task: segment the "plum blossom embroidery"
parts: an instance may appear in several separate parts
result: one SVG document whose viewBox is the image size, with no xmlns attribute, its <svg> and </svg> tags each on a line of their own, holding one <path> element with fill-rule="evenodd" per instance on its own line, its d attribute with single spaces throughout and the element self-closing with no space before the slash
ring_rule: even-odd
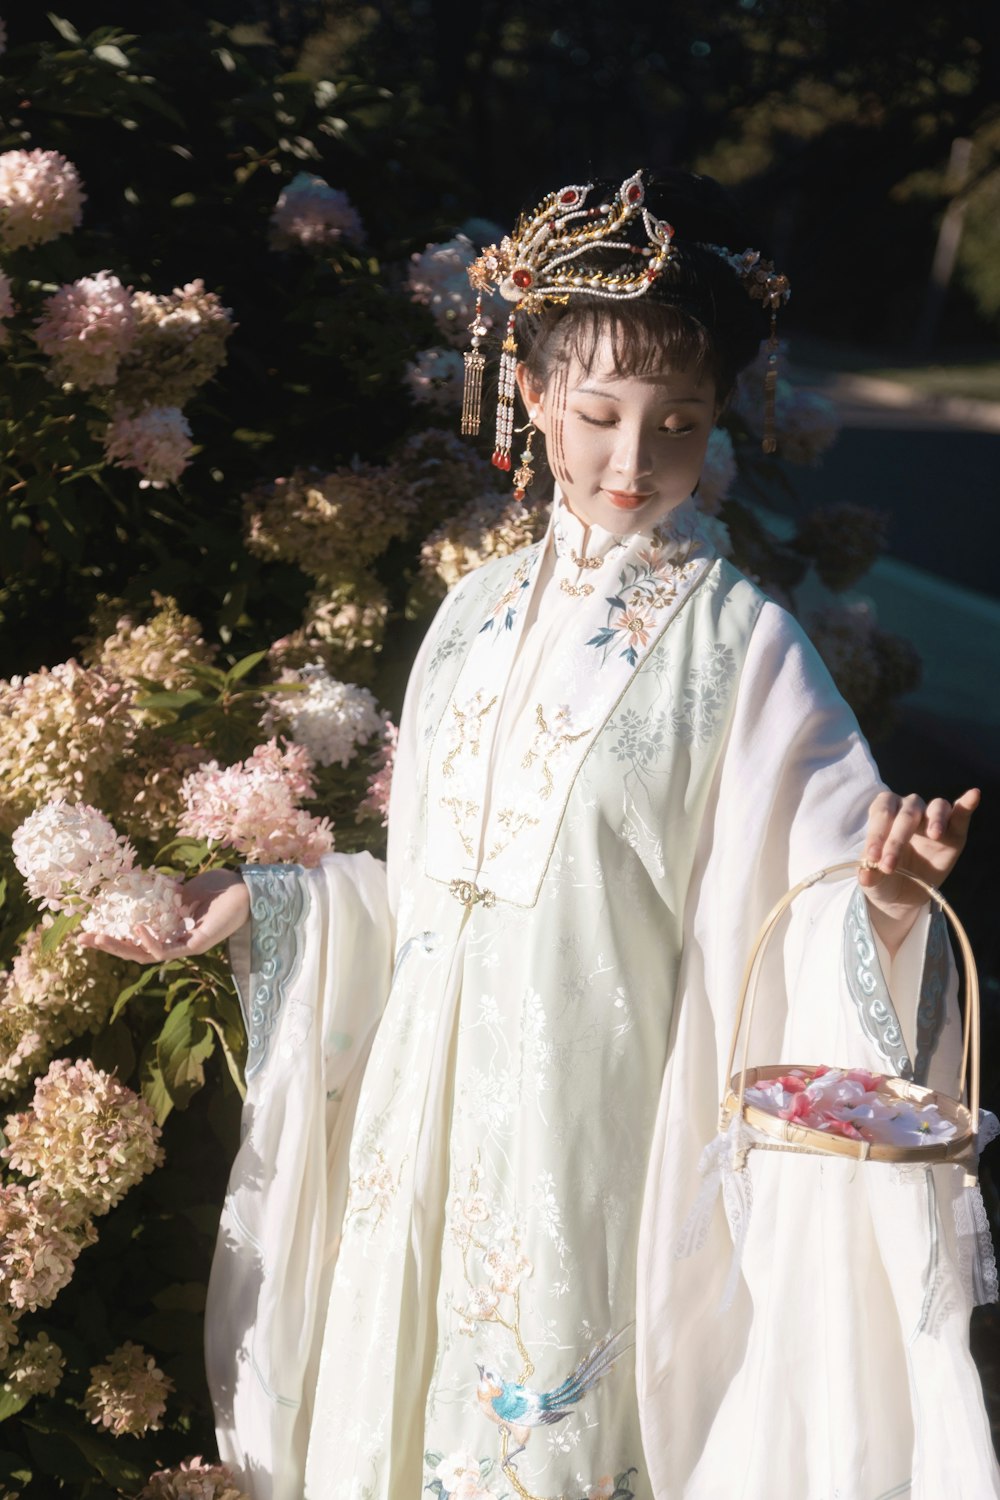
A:
<svg viewBox="0 0 1000 1500">
<path fill-rule="evenodd" d="M 398 1175 L 394 1176 L 381 1149 L 375 1149 L 373 1163 L 363 1172 L 351 1179 L 348 1192 L 348 1199 L 344 1222 L 345 1226 L 357 1215 L 376 1213 L 375 1219 L 368 1227 L 372 1233 L 379 1227 L 400 1185 L 406 1156 L 400 1164 Z"/>
<path fill-rule="evenodd" d="M 535 715 L 535 730 L 532 741 L 522 760 L 522 768 L 529 769 L 541 758 L 542 787 L 538 795 L 544 799 L 550 797 L 555 785 L 550 763 L 553 757 L 567 747 L 590 733 L 589 727 L 572 732 L 573 714 L 568 704 L 559 705 L 552 717 L 551 726 L 546 718 L 543 704 L 537 704 Z"/>
<path fill-rule="evenodd" d="M 484 721 L 498 702 L 498 695 L 494 694 L 492 698 L 484 704 L 482 690 L 477 690 L 462 708 L 457 702 L 452 702 L 453 731 L 456 735 L 455 741 L 442 765 L 442 775 L 449 776 L 453 774 L 455 760 L 465 753 L 475 758 L 480 754 Z"/>
</svg>

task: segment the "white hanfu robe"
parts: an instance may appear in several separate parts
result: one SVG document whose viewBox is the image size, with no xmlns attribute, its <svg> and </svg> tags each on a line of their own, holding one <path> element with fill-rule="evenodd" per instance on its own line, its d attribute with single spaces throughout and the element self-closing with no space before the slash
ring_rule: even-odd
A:
<svg viewBox="0 0 1000 1500">
<path fill-rule="evenodd" d="M 317 870 L 248 867 L 253 917 L 233 949 L 251 1042 L 244 1138 L 231 1178 L 210 1292 L 206 1342 L 221 1450 L 255 1500 L 515 1500 L 887 1500 L 1000 1499 L 1000 1483 L 967 1331 L 971 1302 L 996 1293 L 980 1199 L 953 1164 L 900 1170 L 845 1161 L 751 1152 L 752 1214 L 700 1198 L 699 1160 L 714 1135 L 743 962 L 767 910 L 804 874 L 859 855 L 878 775 L 852 715 L 796 622 L 712 551 L 690 501 L 651 534 L 620 538 L 580 524 L 558 499 L 544 541 L 471 574 L 445 601 L 415 663 L 404 707 L 392 794 L 388 870 L 368 856 L 329 856 Z M 941 916 L 922 915 L 892 964 L 873 937 L 861 889 L 850 881 L 805 892 L 770 957 L 751 1061 L 831 1062 L 898 1072 L 955 1093 L 962 1031 Z"/>
</svg>

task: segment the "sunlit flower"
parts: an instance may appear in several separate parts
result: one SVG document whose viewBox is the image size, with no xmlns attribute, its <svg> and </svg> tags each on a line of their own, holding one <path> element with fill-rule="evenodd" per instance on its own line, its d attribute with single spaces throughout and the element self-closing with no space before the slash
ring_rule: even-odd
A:
<svg viewBox="0 0 1000 1500">
<path fill-rule="evenodd" d="M 449 349 L 430 348 L 419 352 L 406 368 L 406 376 L 414 401 L 444 410 L 452 409 L 461 403 L 462 397 L 464 370 L 462 357 L 457 350 Z"/>
<path fill-rule="evenodd" d="M 407 284 L 412 300 L 429 307 L 439 327 L 453 344 L 464 345 L 468 340 L 468 327 L 475 309 L 475 296 L 469 284 L 468 270 L 475 258 L 475 250 L 467 236 L 460 234 L 445 242 L 428 244 L 423 251 L 411 254 L 411 267 Z"/>
<path fill-rule="evenodd" d="M 226 363 L 228 340 L 235 328 L 231 310 L 223 306 L 217 294 L 206 290 L 203 280 L 198 279 L 163 295 L 140 291 L 133 294 L 132 305 L 135 321 L 135 336 L 119 370 L 115 401 L 132 413 L 147 407 L 180 408 Z"/>
<path fill-rule="evenodd" d="M 38 1180 L 46 1193 L 57 1195 L 72 1223 L 109 1212 L 141 1178 L 162 1163 L 163 1154 L 158 1142 L 161 1132 L 146 1101 L 88 1060 L 60 1059 L 51 1064 L 45 1076 L 37 1081 L 32 1102 L 25 1112 L 8 1116 L 5 1129 L 7 1143 L 0 1152 L 12 1168 Z"/>
<path fill-rule="evenodd" d="M 469 504 L 427 537 L 421 548 L 420 567 L 425 579 L 436 579 L 450 589 L 467 574 L 493 558 L 506 556 L 538 539 L 545 531 L 548 519 L 543 513 L 524 506 L 502 495 L 488 495 Z"/>
<path fill-rule="evenodd" d="M 123 612 L 114 619 L 110 631 L 106 620 L 100 637 L 96 636 L 86 650 L 87 660 L 106 673 L 140 688 L 146 683 L 154 683 L 169 692 L 191 686 L 194 679 L 190 668 L 210 664 L 216 653 L 216 648 L 205 643 L 198 621 L 182 613 L 174 598 L 154 592 L 151 598 L 156 610 L 145 619 L 138 613 Z"/>
<path fill-rule="evenodd" d="M 364 230 L 359 215 L 344 192 L 332 188 L 320 177 L 307 173 L 299 173 L 281 192 L 271 216 L 270 244 L 272 248 L 281 249 L 296 245 L 320 249 L 336 244 L 342 239 L 358 243 L 364 240 Z"/>
<path fill-rule="evenodd" d="M 117 408 L 106 431 L 104 444 L 106 461 L 118 467 L 136 469 L 143 476 L 139 483 L 140 488 L 163 489 L 177 482 L 186 468 L 193 452 L 191 427 L 185 416 L 176 406 L 152 406 L 131 417 L 123 407 Z"/>
<path fill-rule="evenodd" d="M 105 270 L 63 286 L 46 300 L 35 331 L 35 341 L 52 362 L 51 377 L 58 382 L 67 382 L 85 389 L 93 389 L 114 384 L 120 362 L 135 337 L 135 320 L 129 291 L 111 271 Z"/>
<path fill-rule="evenodd" d="M 155 1359 L 140 1346 L 127 1340 L 110 1354 L 106 1362 L 90 1367 L 90 1382 L 84 1397 L 84 1408 L 89 1419 L 94 1425 L 108 1429 L 117 1437 L 127 1434 L 139 1436 L 150 1430 L 160 1430 L 168 1396 L 175 1385 L 156 1364 Z"/>
<path fill-rule="evenodd" d="M 148 929 L 159 942 L 166 944 L 177 941 L 191 924 L 184 905 L 181 882 L 154 870 L 132 869 L 116 876 L 103 885 L 94 896 L 81 925 L 84 932 L 122 941 L 141 941 L 140 927 Z"/>
<path fill-rule="evenodd" d="M 516 1241 L 512 1245 L 494 1246 L 483 1253 L 483 1264 L 488 1274 L 493 1288 L 499 1292 L 510 1294 L 516 1291 L 523 1279 L 533 1273 L 533 1262 L 521 1253 Z"/>
<path fill-rule="evenodd" d="M 66 1362 L 61 1349 L 43 1331 L 33 1339 L 26 1341 L 17 1357 L 8 1369 L 3 1372 L 1 1389 L 5 1392 L 22 1398 L 43 1395 L 51 1395 L 59 1385 Z"/>
<path fill-rule="evenodd" d="M 85 1218 L 82 1223 L 77 1213 L 50 1191 L 40 1191 L 17 1184 L 0 1185 L 0 1301 L 21 1313 L 49 1306 L 72 1277 L 76 1261 L 82 1249 L 97 1238 L 93 1227 Z"/>
<path fill-rule="evenodd" d="M 82 909 L 93 897 L 101 886 L 132 869 L 136 852 L 99 810 L 87 804 L 72 804 L 57 798 L 33 812 L 15 831 L 12 838 L 12 851 L 15 864 L 25 880 L 29 896 L 44 909 L 57 911 Z"/>
<path fill-rule="evenodd" d="M 232 1473 L 226 1465 L 205 1463 L 199 1455 L 181 1463 L 178 1467 L 155 1471 L 136 1500 L 250 1500 L 238 1486 Z"/>
<path fill-rule="evenodd" d="M 279 678 L 282 683 L 301 683 L 305 692 L 276 696 L 267 709 L 261 723 L 266 730 L 283 724 L 290 739 L 308 750 L 314 762 L 322 766 L 349 764 L 360 747 L 382 731 L 385 716 L 379 711 L 375 698 L 367 689 L 332 679 L 321 663 L 311 663 L 297 670 L 284 670 Z"/>
<path fill-rule="evenodd" d="M 76 168 L 58 152 L 35 149 L 8 151 L 0 155 L 0 246 L 8 250 L 39 245 L 66 233 L 80 224 L 85 196 Z"/>
<path fill-rule="evenodd" d="M 303 746 L 293 744 L 281 747 L 275 739 L 257 747 L 246 761 L 224 768 L 212 760 L 184 779 L 180 793 L 186 808 L 179 832 L 234 849 L 252 863 L 293 861 L 310 867 L 333 848 L 333 833 L 329 820 L 316 818 L 299 809 L 297 804 L 315 793 L 311 756 Z"/>
<path fill-rule="evenodd" d="M 29 676 L 0 681 L 0 784 L 4 788 L 0 806 L 0 826 L 8 831 L 41 803 L 63 795 L 99 804 L 109 769 L 119 762 L 135 734 L 135 724 L 129 709 L 130 689 L 98 671 L 84 668 L 73 659 L 49 669 L 44 667 Z"/>
<path fill-rule="evenodd" d="M 357 462 L 329 473 L 298 468 L 291 476 L 257 488 L 245 497 L 245 532 L 247 548 L 261 558 L 290 561 L 315 578 L 334 580 L 379 556 L 394 538 L 405 536 L 417 503 L 390 467 L 378 468 Z"/>
</svg>

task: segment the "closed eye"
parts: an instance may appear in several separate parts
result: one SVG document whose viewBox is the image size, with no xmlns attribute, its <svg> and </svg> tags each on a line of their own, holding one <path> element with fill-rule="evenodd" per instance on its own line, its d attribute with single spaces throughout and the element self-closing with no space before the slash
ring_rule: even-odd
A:
<svg viewBox="0 0 1000 1500">
<path fill-rule="evenodd" d="M 597 419 L 578 411 L 577 417 L 586 424 L 606 428 L 616 425 L 616 419 Z M 684 436 L 696 431 L 694 423 L 684 427 L 664 427 L 658 430 L 672 436 Z"/>
</svg>

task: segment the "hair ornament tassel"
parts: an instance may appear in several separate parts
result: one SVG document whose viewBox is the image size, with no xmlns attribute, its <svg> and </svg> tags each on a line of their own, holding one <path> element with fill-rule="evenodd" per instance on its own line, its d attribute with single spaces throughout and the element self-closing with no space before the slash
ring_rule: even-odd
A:
<svg viewBox="0 0 1000 1500">
<path fill-rule="evenodd" d="M 499 374 L 495 445 L 491 461 L 494 467 L 506 472 L 510 472 L 514 419 L 514 404 L 516 384 L 517 348 L 514 312 L 509 315 L 502 350 Z"/>
<path fill-rule="evenodd" d="M 777 324 L 776 310 L 772 308 L 771 315 L 770 334 L 767 344 L 767 366 L 764 378 L 764 403 L 762 449 L 765 454 L 772 455 L 777 451 L 776 416 L 776 394 L 778 375 L 778 353 L 779 347 L 776 328 Z"/>
<path fill-rule="evenodd" d="M 486 360 L 479 347 L 482 339 L 488 332 L 482 318 L 482 293 L 477 294 L 475 314 L 469 329 L 472 336 L 471 348 L 464 353 L 464 371 L 461 429 L 462 435 L 475 436 L 480 432 L 483 378 Z"/>
</svg>

